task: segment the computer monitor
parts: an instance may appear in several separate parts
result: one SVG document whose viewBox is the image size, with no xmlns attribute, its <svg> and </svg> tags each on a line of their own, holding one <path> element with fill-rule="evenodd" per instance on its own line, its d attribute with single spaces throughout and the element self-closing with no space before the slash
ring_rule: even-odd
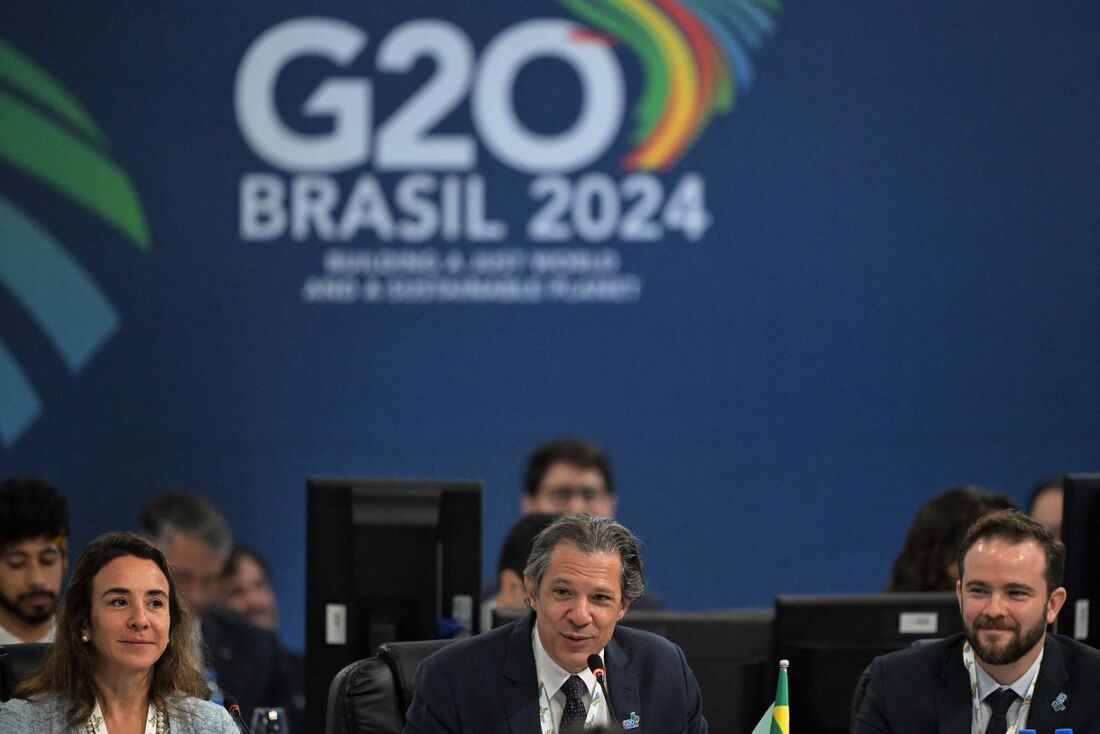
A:
<svg viewBox="0 0 1100 734">
<path fill-rule="evenodd" d="M 1067 590 L 1067 599 L 1058 617 L 1057 630 L 1061 633 L 1075 638 L 1095 647 L 1100 647 L 1100 603 L 1095 607 L 1091 605 L 1091 600 L 1100 596 L 1100 474 L 1070 474 L 1063 479 L 1064 495 L 1062 537 L 1066 547 L 1066 563 L 1064 585 Z"/>
<path fill-rule="evenodd" d="M 775 605 L 776 658 L 790 660 L 789 679 L 791 730 L 806 734 L 829 734 L 849 731 L 853 694 L 862 672 L 876 656 L 909 647 L 915 640 L 943 637 L 963 630 L 957 599 L 953 592 L 909 592 L 841 595 L 795 595 L 777 597 Z"/>
<path fill-rule="evenodd" d="M 307 730 L 323 732 L 329 685 L 338 671 L 354 661 L 374 655 L 378 646 L 384 642 L 451 637 L 462 628 L 476 634 L 480 599 L 480 563 L 481 487 L 477 482 L 452 481 L 341 478 L 311 478 L 307 480 L 306 678 Z"/>
<path fill-rule="evenodd" d="M 773 609 L 745 609 L 682 611 L 630 609 L 618 624 L 652 632 L 672 641 L 681 648 L 699 683 L 703 702 L 703 710 L 712 732 L 750 732 L 774 697 L 777 660 L 773 660 Z M 493 624 L 498 626 L 528 613 L 520 610 L 494 611 Z"/>
<path fill-rule="evenodd" d="M 767 681 L 774 678 L 773 668 L 777 668 L 777 660 L 773 660 L 773 610 L 766 608 L 695 611 L 629 610 L 620 624 L 653 632 L 675 643 L 683 650 L 700 686 L 704 712 L 712 731 L 749 732 L 774 698 L 774 682 L 769 691 Z"/>
</svg>

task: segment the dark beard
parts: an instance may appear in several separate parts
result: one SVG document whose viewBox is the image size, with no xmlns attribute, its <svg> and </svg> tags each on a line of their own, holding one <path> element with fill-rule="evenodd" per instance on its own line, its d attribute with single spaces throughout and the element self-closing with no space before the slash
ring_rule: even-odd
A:
<svg viewBox="0 0 1100 734">
<path fill-rule="evenodd" d="M 977 657 L 989 665 L 999 666 L 1015 663 L 1036 645 L 1046 633 L 1046 623 L 1043 617 L 1022 635 L 1019 627 L 1013 627 L 1001 618 L 995 619 L 982 616 L 976 619 L 972 627 L 967 630 L 967 637 Z M 1014 633 L 1010 640 L 1001 647 L 987 646 L 981 642 L 979 632 L 983 629 L 1011 629 Z"/>
<path fill-rule="evenodd" d="M 57 595 L 52 592 L 44 591 L 31 594 L 23 594 L 14 602 L 0 591 L 0 606 L 27 625 L 36 626 L 50 620 L 56 611 L 57 603 Z M 25 597 L 40 594 L 47 594 L 51 597 L 51 601 L 43 611 L 29 613 L 25 611 L 18 605 L 18 601 Z"/>
</svg>

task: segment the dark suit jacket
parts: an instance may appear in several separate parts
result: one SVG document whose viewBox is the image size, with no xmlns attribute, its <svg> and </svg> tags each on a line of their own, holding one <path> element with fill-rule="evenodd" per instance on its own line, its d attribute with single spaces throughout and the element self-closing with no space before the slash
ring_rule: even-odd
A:
<svg viewBox="0 0 1100 734">
<path fill-rule="evenodd" d="M 531 614 L 490 632 L 450 645 L 426 659 L 417 670 L 414 695 L 404 731 L 411 734 L 449 732 L 473 734 L 539 734 L 538 680 L 530 635 L 535 616 Z M 632 731 L 660 734 L 706 734 L 708 727 L 703 715 L 699 687 L 679 647 L 652 633 L 618 626 L 604 652 L 610 703 L 619 721 L 637 714 L 640 726 Z"/>
<path fill-rule="evenodd" d="M 201 626 L 207 661 L 215 669 L 219 688 L 237 698 L 246 722 L 251 720 L 252 710 L 257 707 L 283 707 L 291 711 L 291 674 L 273 633 L 255 626 L 242 616 L 224 607 L 207 607 L 201 615 Z"/>
<path fill-rule="evenodd" d="M 972 715 L 969 677 L 962 660 L 963 635 L 959 634 L 941 640 L 876 658 L 872 664 L 867 692 L 857 716 L 855 734 L 887 733 L 892 734 L 970 734 Z M 1100 733 L 1100 652 L 1064 636 L 1048 634 L 1032 702 L 1028 712 L 1027 727 L 1044 734 L 1059 728 L 1072 728 L 1076 734 Z M 1065 695 L 1064 710 L 1059 711 L 1052 705 L 1061 693 Z"/>
</svg>

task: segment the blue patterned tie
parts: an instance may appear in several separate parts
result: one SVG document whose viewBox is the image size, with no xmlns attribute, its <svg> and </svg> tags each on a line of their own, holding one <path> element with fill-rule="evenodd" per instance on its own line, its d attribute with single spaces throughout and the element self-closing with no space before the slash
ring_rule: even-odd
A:
<svg viewBox="0 0 1100 734">
<path fill-rule="evenodd" d="M 1011 689 L 1001 689 L 990 694 L 985 698 L 985 702 L 990 705 L 992 713 L 986 729 L 985 734 L 1006 734 L 1007 728 L 1007 713 L 1011 705 L 1019 696 Z"/>
<path fill-rule="evenodd" d="M 568 732 L 579 732 L 583 730 L 586 717 L 586 712 L 582 696 L 586 686 L 579 676 L 571 675 L 560 688 L 565 694 L 566 700 L 558 730 L 564 734 Z"/>
</svg>

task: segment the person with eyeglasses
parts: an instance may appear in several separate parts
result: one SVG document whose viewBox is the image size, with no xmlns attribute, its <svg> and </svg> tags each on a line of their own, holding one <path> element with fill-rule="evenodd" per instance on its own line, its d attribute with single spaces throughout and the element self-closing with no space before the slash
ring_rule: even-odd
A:
<svg viewBox="0 0 1100 734">
<path fill-rule="evenodd" d="M 539 445 L 528 457 L 524 480 L 524 494 L 521 501 L 523 514 L 542 513 L 560 514 L 573 513 L 585 513 L 614 517 L 616 509 L 616 499 L 610 462 L 604 450 L 592 441 L 576 438 L 561 438 Z"/>
<path fill-rule="evenodd" d="M 524 478 L 524 490 L 521 501 L 522 512 L 524 516 L 541 513 L 556 515 L 582 513 L 614 518 L 618 507 L 611 463 L 603 448 L 590 440 L 572 437 L 553 439 L 538 446 L 528 456 Z M 501 588 L 494 585 L 485 588 L 482 618 L 487 620 L 496 606 L 496 594 Z M 664 606 L 658 595 L 649 592 L 634 602 L 635 609 L 660 609 Z"/>
</svg>

